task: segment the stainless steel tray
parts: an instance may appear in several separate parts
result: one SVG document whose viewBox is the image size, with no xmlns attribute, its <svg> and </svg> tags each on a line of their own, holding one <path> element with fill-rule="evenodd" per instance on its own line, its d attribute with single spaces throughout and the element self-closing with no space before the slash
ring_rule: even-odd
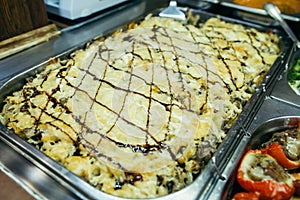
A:
<svg viewBox="0 0 300 200">
<path fill-rule="evenodd" d="M 213 199 L 231 199 L 236 191 L 235 188 L 237 188 L 236 177 L 237 168 L 240 161 L 245 152 L 251 148 L 255 148 L 276 131 L 278 131 L 289 128 L 296 125 L 300 120 L 300 108 L 294 98 L 292 101 L 293 103 L 287 103 L 279 99 L 273 97 L 272 95 L 274 91 L 277 91 L 278 79 L 281 79 L 283 71 L 285 71 L 285 67 L 290 63 L 290 59 L 294 57 L 295 53 L 294 49 L 291 49 L 289 57 L 286 62 L 282 63 L 280 71 L 275 78 L 275 81 L 271 84 L 270 89 L 266 91 L 263 95 L 263 100 L 255 116 L 251 121 L 248 127 L 241 129 L 243 136 L 239 143 L 235 148 L 233 154 L 228 157 L 224 164 L 226 167 L 220 172 L 224 179 L 218 179 L 215 184 L 212 188 L 209 196 Z M 291 94 L 285 91 L 282 96 L 286 97 Z"/>
<path fill-rule="evenodd" d="M 234 3 L 233 0 L 178 0 L 180 5 L 187 6 L 219 14 L 233 18 L 235 18 L 250 22 L 259 24 L 263 26 L 275 27 L 280 29 L 280 24 L 266 13 L 266 11 L 262 9 L 253 8 L 240 5 Z M 299 26 L 300 20 L 300 13 L 299 13 L 289 15 L 287 14 L 282 14 L 282 16 L 288 23 L 291 26 L 295 33 L 299 34 L 299 30 L 295 27 Z"/>
<path fill-rule="evenodd" d="M 294 47 L 293 54 L 290 56 L 288 64 L 287 62 L 285 68 L 278 77 L 278 80 L 275 86 L 272 91 L 271 96 L 271 97 L 284 102 L 300 108 L 300 96 L 295 93 L 292 89 L 288 83 L 287 76 L 289 68 L 293 66 L 295 64 L 296 60 L 300 58 L 300 49 L 298 49 L 295 45 Z"/>
<path fill-rule="evenodd" d="M 205 198 L 209 195 L 211 190 L 219 178 L 218 170 L 222 170 L 226 165 L 226 160 L 235 150 L 244 136 L 243 130 L 247 129 L 250 124 L 257 113 L 260 106 L 263 101 L 265 91 L 268 90 L 274 81 L 282 63 L 286 58 L 290 49 L 290 40 L 281 37 L 281 48 L 282 52 L 253 95 L 249 102 L 245 105 L 244 110 L 240 115 L 228 133 L 226 137 L 215 153 L 213 159 L 210 160 L 203 171 L 192 184 L 179 191 L 166 196 L 160 197 L 155 199 L 194 199 Z M 86 199 L 84 198 L 97 199 L 123 199 L 102 192 L 96 189 L 54 161 L 9 130 L 1 124 L 0 127 L 0 139 L 17 153 L 17 155 L 22 155 L 28 161 L 33 164 L 33 171 L 37 170 L 43 172 L 44 178 L 49 183 L 48 179 L 56 182 L 61 190 L 62 196 L 67 196 L 72 199 L 73 198 Z M 36 72 L 41 70 L 48 64 L 49 59 L 36 65 L 29 67 L 25 71 L 17 73 L 17 75 L 11 76 L 9 80 L 4 82 L 0 90 L 0 107 L 2 107 L 4 98 L 12 92 L 21 88 L 25 82 L 26 78 L 33 76 Z M 262 30 L 269 30 L 264 27 L 246 22 L 224 17 L 224 20 L 242 24 Z M 80 44 L 75 47 L 68 49 L 62 53 L 58 53 L 55 57 L 62 58 L 69 55 L 73 51 L 78 48 L 83 48 L 84 45 Z M 198 10 L 190 10 L 195 14 L 199 14 L 202 20 L 205 20 L 216 15 Z M 276 32 L 281 35 L 280 31 L 274 30 Z"/>
<path fill-rule="evenodd" d="M 256 8 L 253 8 L 236 4 L 231 0 L 221 0 L 217 2 L 221 3 L 219 4 L 226 7 L 233 8 L 238 10 L 247 12 L 260 15 L 268 16 L 268 15 L 265 10 Z M 292 14 L 290 15 L 286 14 L 282 14 L 282 17 L 287 20 L 291 21 L 298 22 L 300 21 L 300 13 L 296 13 L 298 14 Z"/>
<path fill-rule="evenodd" d="M 213 199 L 231 199 L 235 193 L 239 192 L 240 188 L 236 180 L 236 175 L 238 167 L 243 155 L 250 149 L 255 149 L 259 147 L 263 143 L 267 141 L 273 134 L 273 133 L 295 127 L 298 127 L 298 123 L 300 122 L 300 115 L 296 115 L 293 113 L 289 113 L 293 115 L 284 115 L 280 117 L 274 117 L 274 116 L 269 119 L 265 121 L 261 121 L 258 125 L 256 124 L 255 128 L 248 139 L 245 139 L 238 148 L 234 155 L 230 159 L 229 164 L 223 174 L 226 178 L 226 181 L 218 181 L 211 193 L 210 197 Z M 300 114 L 300 110 L 298 110 L 298 114 Z"/>
<path fill-rule="evenodd" d="M 231 0 L 178 0 L 178 2 L 184 5 L 195 7 L 202 9 L 207 9 L 211 7 L 211 5 L 220 5 L 225 7 L 234 9 L 236 11 L 242 11 L 248 13 L 254 14 L 255 15 L 268 16 L 268 15 L 265 10 L 256 8 L 253 8 L 245 6 L 240 5 L 235 3 Z M 286 20 L 292 21 L 295 22 L 300 22 L 300 13 L 296 13 L 298 14 L 282 14 L 282 17 Z"/>
</svg>

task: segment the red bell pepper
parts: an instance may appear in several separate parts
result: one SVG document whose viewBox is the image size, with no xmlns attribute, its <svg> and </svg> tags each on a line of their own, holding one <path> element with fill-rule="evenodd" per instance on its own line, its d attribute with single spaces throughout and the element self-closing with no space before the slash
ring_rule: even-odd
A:
<svg viewBox="0 0 300 200">
<path fill-rule="evenodd" d="M 279 200 L 290 199 L 294 193 L 295 189 L 294 184 L 294 178 L 284 170 L 284 169 L 274 158 L 267 154 L 263 154 L 261 150 L 249 150 L 244 156 L 240 165 L 238 169 L 237 176 L 237 180 L 239 183 L 245 190 L 258 194 L 261 199 L 274 199 Z"/>
<path fill-rule="evenodd" d="M 236 193 L 233 198 L 233 200 L 259 200 L 259 195 L 258 193 L 248 192 L 238 192 L 240 193 Z"/>
<path fill-rule="evenodd" d="M 295 195 L 300 196 L 300 173 L 294 173 L 290 174 L 295 178 L 295 184 L 296 182 L 295 187 Z"/>
<path fill-rule="evenodd" d="M 270 155 L 277 160 L 277 162 L 285 168 L 288 169 L 295 169 L 300 167 L 300 159 L 297 160 L 293 160 L 289 159 L 287 155 L 286 155 L 282 146 L 276 142 L 267 146 L 266 148 L 262 149 L 262 152 Z M 299 154 L 298 157 L 300 156 Z"/>
</svg>

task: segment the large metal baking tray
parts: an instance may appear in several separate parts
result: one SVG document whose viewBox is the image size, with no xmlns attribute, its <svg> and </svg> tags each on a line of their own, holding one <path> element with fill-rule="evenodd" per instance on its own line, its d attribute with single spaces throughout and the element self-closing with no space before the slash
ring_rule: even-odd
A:
<svg viewBox="0 0 300 200">
<path fill-rule="evenodd" d="M 205 198 L 209 193 L 216 180 L 219 178 L 217 171 L 223 169 L 227 163 L 223 161 L 236 150 L 235 149 L 241 139 L 243 138 L 244 134 L 241 130 L 246 129 L 256 114 L 260 106 L 263 99 L 264 93 L 270 86 L 282 63 L 286 58 L 290 49 L 290 40 L 282 36 L 280 32 L 276 30 L 274 30 L 277 34 L 281 36 L 281 53 L 255 92 L 250 100 L 245 106 L 243 111 L 238 118 L 217 150 L 213 157 L 208 163 L 203 171 L 192 184 L 179 191 L 166 196 L 155 198 L 160 200 L 169 199 L 194 199 Z M 37 168 L 44 172 L 48 176 L 44 179 L 52 179 L 61 185 L 66 190 L 76 198 L 85 199 L 83 198 L 98 199 L 123 199 L 102 192 L 96 189 L 83 180 L 72 173 L 54 161 L 9 130 L 1 124 L 0 127 L 0 138 L 2 141 L 28 160 Z M 20 89 L 23 85 L 27 77 L 31 77 L 46 66 L 51 60 L 49 60 L 33 66 L 24 71 L 17 74 L 4 83 L 0 89 L 0 97 L 1 107 L 3 103 L 3 99 L 14 91 Z M 263 31 L 267 31 L 270 29 L 258 25 L 234 19 L 223 17 L 224 20 L 242 24 L 246 26 L 254 27 Z M 200 15 L 202 20 L 205 20 L 211 17 L 215 17 L 215 15 L 199 10 L 190 10 L 195 14 Z M 75 48 L 70 49 L 56 56 L 57 57 L 62 58 L 67 57 L 70 53 L 76 49 L 85 47 L 83 45 L 79 45 Z"/>
</svg>

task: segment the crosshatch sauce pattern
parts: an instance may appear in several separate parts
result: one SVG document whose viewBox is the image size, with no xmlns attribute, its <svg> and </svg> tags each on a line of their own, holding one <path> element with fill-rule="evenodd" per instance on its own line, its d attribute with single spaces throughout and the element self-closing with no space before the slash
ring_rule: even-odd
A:
<svg viewBox="0 0 300 200">
<path fill-rule="evenodd" d="M 144 21 L 130 29 L 92 43 L 87 48 L 76 51 L 66 60 L 55 60 L 41 73 L 30 79 L 23 89 L 8 97 L 1 115 L 1 121 L 9 128 L 55 160 L 102 191 L 119 196 L 137 198 L 155 197 L 168 194 L 181 189 L 193 181 L 217 147 L 255 89 L 279 54 L 278 37 L 271 33 L 261 33 L 254 29 L 235 24 L 227 23 L 217 18 L 212 18 L 198 27 L 191 25 L 184 25 L 174 20 L 148 16 Z"/>
</svg>

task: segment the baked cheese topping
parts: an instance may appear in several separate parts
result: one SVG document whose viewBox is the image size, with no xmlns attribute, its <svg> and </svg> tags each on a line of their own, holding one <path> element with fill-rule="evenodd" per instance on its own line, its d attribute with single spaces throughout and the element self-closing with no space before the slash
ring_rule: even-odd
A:
<svg viewBox="0 0 300 200">
<path fill-rule="evenodd" d="M 184 25 L 174 20 L 149 16 L 144 21 L 128 30 L 94 42 L 85 49 L 78 50 L 67 59 L 62 61 L 56 60 L 49 64 L 44 71 L 28 81 L 23 88 L 7 98 L 1 116 L 1 121 L 9 128 L 68 169 L 84 179 L 97 188 L 107 193 L 123 197 L 140 198 L 154 197 L 168 194 L 181 189 L 193 181 L 217 147 L 255 89 L 278 55 L 277 35 L 264 33 L 235 24 L 227 23 L 217 18 L 212 18 L 198 27 L 191 25 Z"/>
</svg>

